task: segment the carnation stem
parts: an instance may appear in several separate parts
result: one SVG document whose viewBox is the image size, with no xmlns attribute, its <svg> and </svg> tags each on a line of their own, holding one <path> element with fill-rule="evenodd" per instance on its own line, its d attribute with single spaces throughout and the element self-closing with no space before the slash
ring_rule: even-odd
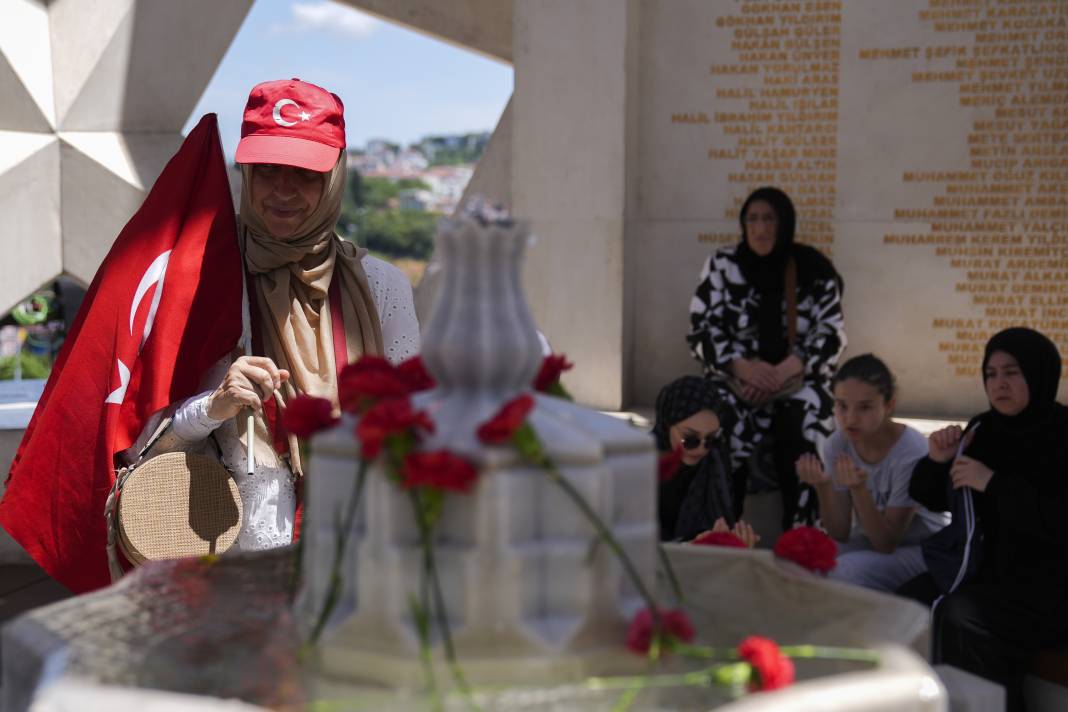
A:
<svg viewBox="0 0 1068 712">
<path fill-rule="evenodd" d="M 881 658 L 877 652 L 865 649 L 831 646 L 809 645 L 780 646 L 780 652 L 787 657 L 796 658 L 811 658 L 856 661 L 878 664 Z"/>
<path fill-rule="evenodd" d="M 329 585 L 323 608 L 309 639 L 312 644 L 316 643 L 321 635 L 338 601 L 342 584 L 341 568 L 350 533 L 359 507 L 366 479 L 368 464 L 367 460 L 360 458 L 356 478 L 356 482 L 349 500 L 348 509 L 340 529 L 337 534 L 337 538 Z"/>
<path fill-rule="evenodd" d="M 420 603 L 418 597 L 411 595 L 410 606 L 414 623 L 420 642 L 420 660 L 424 666 L 433 710 L 443 710 L 443 703 L 436 682 L 430 650 L 430 642 L 429 617 L 425 606 L 426 602 Z M 421 594 L 425 597 L 425 585 Z"/>
<path fill-rule="evenodd" d="M 606 690 L 656 688 L 667 688 L 685 686 L 700 686 L 711 687 L 714 683 L 713 673 L 719 666 L 687 673 L 634 676 L 592 677 L 587 679 L 585 684 L 588 689 L 596 691 Z"/>
<path fill-rule="evenodd" d="M 294 568 L 291 580 L 290 593 L 290 604 L 296 598 L 301 580 L 305 545 L 305 538 L 304 534 L 308 529 L 307 525 L 309 520 L 307 508 L 305 509 L 301 523 L 301 531 L 296 543 L 296 547 Z M 307 452 L 307 446 L 302 440 L 299 446 L 303 449 L 300 455 L 302 462 L 310 462 L 310 457 Z"/>
<path fill-rule="evenodd" d="M 470 687 L 459 665 L 452 639 L 445 602 L 437 571 L 432 532 L 432 525 L 428 520 L 417 492 L 411 491 L 411 498 L 419 529 L 424 561 L 424 584 L 428 584 L 433 595 L 432 609 L 435 611 L 438 625 L 442 638 L 444 652 L 448 666 L 459 690 L 469 704 L 475 709 L 480 709 L 474 702 Z"/>
<path fill-rule="evenodd" d="M 567 494 L 583 513 L 601 537 L 617 556 L 626 573 L 649 609 L 656 631 L 664 631 L 660 613 L 655 600 L 645 585 L 629 557 L 611 531 L 604 523 L 582 495 L 559 471 L 555 465 L 547 456 L 543 456 L 541 464 L 551 479 Z"/>
<path fill-rule="evenodd" d="M 857 661 L 877 664 L 881 659 L 878 653 L 867 649 L 831 646 L 807 645 L 794 645 L 792 646 L 779 646 L 779 650 L 782 655 L 792 658 L 806 658 Z M 719 660 L 735 660 L 740 659 L 737 649 L 694 645 L 676 642 L 672 649 L 679 654 L 695 658 Z"/>
</svg>

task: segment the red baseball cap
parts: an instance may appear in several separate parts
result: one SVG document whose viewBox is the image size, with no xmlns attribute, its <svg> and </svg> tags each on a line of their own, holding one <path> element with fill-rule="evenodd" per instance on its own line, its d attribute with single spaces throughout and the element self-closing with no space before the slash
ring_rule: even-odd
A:
<svg viewBox="0 0 1068 712">
<path fill-rule="evenodd" d="M 267 163 L 289 165 L 321 172 L 330 171 L 337 162 L 340 152 L 345 146 L 344 107 L 339 97 L 318 86 L 295 79 L 270 81 L 256 85 L 251 91 L 244 112 L 240 139 L 235 156 L 237 163 Z"/>
</svg>

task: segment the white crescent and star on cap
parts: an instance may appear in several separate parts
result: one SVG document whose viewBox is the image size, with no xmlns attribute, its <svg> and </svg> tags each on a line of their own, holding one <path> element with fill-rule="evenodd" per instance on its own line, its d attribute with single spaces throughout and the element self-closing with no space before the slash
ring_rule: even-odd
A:
<svg viewBox="0 0 1068 712">
<path fill-rule="evenodd" d="M 293 100 L 288 98 L 284 98 L 276 102 L 273 108 L 273 120 L 279 125 L 285 127 L 290 127 L 296 125 L 298 121 L 289 121 L 282 116 L 282 108 L 291 105 L 301 110 L 298 116 L 301 121 L 307 121 L 312 117 L 305 111 Z"/>
</svg>

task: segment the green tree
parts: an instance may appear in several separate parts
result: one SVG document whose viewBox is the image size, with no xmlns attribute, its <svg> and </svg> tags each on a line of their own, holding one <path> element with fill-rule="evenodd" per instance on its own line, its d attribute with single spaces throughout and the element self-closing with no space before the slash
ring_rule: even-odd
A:
<svg viewBox="0 0 1068 712">
<path fill-rule="evenodd" d="M 397 181 L 396 184 L 398 191 L 411 189 L 424 190 L 430 190 L 431 186 L 421 179 L 413 178 L 402 178 Z"/>
<path fill-rule="evenodd" d="M 347 193 L 345 197 L 355 208 L 363 207 L 364 203 L 363 178 L 359 170 L 353 168 L 351 172 Z"/>
<path fill-rule="evenodd" d="M 387 208 L 389 201 L 397 196 L 399 189 L 395 183 L 387 178 L 377 177 L 368 177 L 361 180 L 361 194 L 362 202 L 357 206 L 374 210 Z"/>
<path fill-rule="evenodd" d="M 367 213 L 362 221 L 358 223 L 355 238 L 369 249 L 394 257 L 410 257 L 418 259 L 428 259 L 433 249 L 433 236 L 437 220 L 437 215 L 421 211 L 401 210 L 392 209 Z"/>
</svg>

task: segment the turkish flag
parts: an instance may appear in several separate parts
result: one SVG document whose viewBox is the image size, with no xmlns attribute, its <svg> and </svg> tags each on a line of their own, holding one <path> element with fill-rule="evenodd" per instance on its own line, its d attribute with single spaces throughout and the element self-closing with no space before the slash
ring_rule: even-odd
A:
<svg viewBox="0 0 1068 712">
<path fill-rule="evenodd" d="M 0 510 L 0 523 L 47 572 L 74 593 L 109 585 L 104 507 L 115 476 L 115 454 L 133 445 L 151 414 L 196 392 L 204 371 L 235 347 L 241 335 L 242 269 L 234 214 L 215 114 L 205 114 L 164 169 L 142 205 L 121 232 L 95 276 L 59 356 L 13 462 Z"/>
</svg>

